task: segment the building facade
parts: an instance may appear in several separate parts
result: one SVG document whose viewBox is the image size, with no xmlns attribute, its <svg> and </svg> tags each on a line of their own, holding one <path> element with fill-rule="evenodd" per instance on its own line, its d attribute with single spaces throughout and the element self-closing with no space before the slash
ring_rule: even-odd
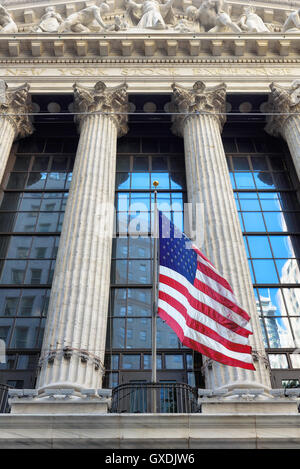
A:
<svg viewBox="0 0 300 469">
<path fill-rule="evenodd" d="M 300 333 L 300 204 L 299 193 L 300 159 L 299 82 L 300 2 L 196 0 L 140 1 L 124 0 L 55 2 L 11 0 L 0 12 L 1 189 L 0 210 L 0 339 L 4 350 L 0 373 L 3 396 L 10 387 L 9 409 L 5 402 L 0 417 L 0 445 L 72 445 L 71 430 L 76 428 L 79 445 L 105 447 L 200 447 L 299 447 Z M 157 347 L 157 388 L 164 408 L 149 409 L 147 385 L 152 380 L 153 301 L 153 181 L 158 180 L 158 207 L 180 228 L 198 240 L 201 249 L 232 286 L 240 304 L 250 314 L 253 333 L 250 339 L 256 372 L 223 365 L 182 346 L 174 332 L 159 318 L 155 319 Z M 191 393 L 198 391 L 197 411 L 180 412 L 176 384 Z M 125 386 L 139 387 L 138 398 L 112 412 L 110 390 L 115 399 Z M 51 435 L 47 432 L 47 417 L 52 416 Z M 149 437 L 142 434 L 145 424 L 149 429 Z M 185 217 L 188 203 L 192 206 L 189 217 Z M 171 429 L 168 435 L 162 436 L 163 427 Z M 67 435 L 58 434 L 61 424 Z M 44 429 L 40 435 L 34 433 L 37 428 Z"/>
</svg>

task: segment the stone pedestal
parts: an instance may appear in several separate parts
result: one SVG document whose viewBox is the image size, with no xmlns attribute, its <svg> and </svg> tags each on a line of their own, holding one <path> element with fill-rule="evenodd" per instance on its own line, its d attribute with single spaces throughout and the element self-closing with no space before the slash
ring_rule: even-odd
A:
<svg viewBox="0 0 300 469">
<path fill-rule="evenodd" d="M 202 82 L 196 82 L 192 90 L 188 90 L 178 85 L 173 85 L 173 109 L 182 114 L 173 117 L 173 132 L 184 137 L 187 188 L 188 192 L 188 201 L 202 206 L 204 211 L 204 246 L 198 246 L 219 271 L 229 282 L 242 308 L 250 315 L 253 334 L 250 338 L 250 345 L 253 347 L 256 371 L 252 371 L 224 365 L 210 359 L 204 358 L 204 365 L 206 384 L 206 388 L 216 388 L 225 387 L 229 390 L 236 387 L 262 387 L 266 389 L 270 388 L 270 381 L 250 274 L 242 235 L 221 137 L 221 130 L 225 120 L 225 108 L 226 88 L 224 84 L 208 90 Z"/>
<path fill-rule="evenodd" d="M 30 118 L 26 113 L 30 113 L 32 111 L 31 102 L 31 97 L 29 93 L 29 86 L 27 83 L 19 87 L 8 90 L 7 84 L 2 80 L 0 80 L 0 184 L 1 182 L 6 168 L 12 145 L 15 139 L 25 137 L 33 133 L 33 127 L 31 123 Z"/>
<path fill-rule="evenodd" d="M 126 85 L 107 89 L 103 82 L 98 82 L 92 90 L 74 84 L 75 104 L 75 111 L 81 113 L 77 118 L 80 128 L 80 137 L 57 257 L 42 350 L 37 388 L 41 394 L 48 388 L 71 388 L 78 391 L 91 388 L 101 388 L 103 375 L 110 279 L 111 251 L 113 231 L 116 152 L 117 137 L 127 133 L 127 98 Z"/>
<path fill-rule="evenodd" d="M 300 84 L 298 79 L 297 81 L 293 82 L 290 88 L 286 89 L 278 85 L 273 83 L 270 85 L 271 93 L 269 97 L 268 110 L 270 114 L 267 118 L 267 122 L 266 131 L 274 136 L 282 136 L 287 142 L 299 180 L 300 182 L 300 97 Z"/>
</svg>

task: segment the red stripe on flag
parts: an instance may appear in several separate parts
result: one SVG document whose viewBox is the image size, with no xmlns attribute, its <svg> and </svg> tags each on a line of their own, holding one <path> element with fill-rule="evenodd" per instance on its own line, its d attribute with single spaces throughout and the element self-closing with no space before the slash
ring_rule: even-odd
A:
<svg viewBox="0 0 300 469">
<path fill-rule="evenodd" d="M 253 364 L 234 359 L 212 349 L 206 346 L 187 337 L 185 337 L 182 329 L 176 321 L 166 312 L 161 308 L 158 308 L 158 313 L 161 318 L 170 326 L 179 338 L 183 345 L 195 350 L 202 354 L 207 356 L 218 362 L 219 362 L 225 365 L 243 368 L 244 369 L 255 370 Z"/>
<path fill-rule="evenodd" d="M 159 278 L 159 282 L 166 284 L 183 294 L 188 300 L 192 307 L 199 311 L 199 313 L 203 313 L 211 318 L 228 329 L 233 331 L 238 334 L 244 337 L 248 337 L 252 332 L 240 326 L 234 322 L 227 318 L 223 316 L 211 307 L 201 302 L 192 296 L 186 287 L 174 279 L 164 275 L 160 274 Z"/>
<path fill-rule="evenodd" d="M 159 298 L 163 300 L 179 312 L 184 318 L 188 327 L 189 327 L 200 333 L 209 337 L 225 346 L 229 350 L 240 353 L 251 353 L 251 348 L 250 346 L 233 342 L 219 335 L 217 332 L 205 325 L 191 317 L 189 315 L 186 308 L 177 300 L 164 292 L 160 291 L 159 294 Z"/>
<path fill-rule="evenodd" d="M 207 285 L 203 282 L 202 283 L 199 279 L 195 278 L 194 282 L 194 286 L 199 290 L 211 297 L 213 299 L 226 307 L 236 313 L 242 317 L 247 321 L 251 320 L 250 319 L 250 316 L 244 310 L 227 298 L 223 296 Z"/>
<path fill-rule="evenodd" d="M 231 292 L 233 295 L 233 291 L 231 287 L 227 281 L 222 277 L 214 271 L 207 266 L 203 264 L 200 262 L 199 261 L 196 268 L 207 276 L 223 286 L 225 288 Z"/>
</svg>

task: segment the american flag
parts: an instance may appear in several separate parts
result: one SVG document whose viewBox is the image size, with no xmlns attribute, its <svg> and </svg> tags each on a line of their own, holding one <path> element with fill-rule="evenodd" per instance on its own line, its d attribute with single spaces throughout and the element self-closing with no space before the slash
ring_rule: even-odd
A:
<svg viewBox="0 0 300 469">
<path fill-rule="evenodd" d="M 176 333 L 182 344 L 222 364 L 251 370 L 255 370 L 252 360 L 251 349 L 248 343 L 248 337 L 252 332 L 249 323 L 250 317 L 238 304 L 230 285 L 218 272 L 208 259 L 192 243 L 190 239 L 175 226 L 166 216 L 159 212 L 159 274 L 158 297 L 158 314 Z"/>
</svg>

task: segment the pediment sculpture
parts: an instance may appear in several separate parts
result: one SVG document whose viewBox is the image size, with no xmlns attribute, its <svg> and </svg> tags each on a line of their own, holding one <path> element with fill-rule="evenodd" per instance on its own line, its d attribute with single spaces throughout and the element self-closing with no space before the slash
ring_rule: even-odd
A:
<svg viewBox="0 0 300 469">
<path fill-rule="evenodd" d="M 64 15 L 62 6 L 47 6 L 39 19 L 34 19 L 35 23 L 30 25 L 18 23 L 9 8 L 0 4 L 0 33 L 6 33 L 29 32 L 38 34 L 43 33 L 87 33 L 111 31 L 116 32 L 124 31 L 141 32 L 149 30 L 186 33 L 184 32 L 231 33 L 241 34 L 246 33 L 269 33 L 274 31 L 286 33 L 300 33 L 300 9 L 290 12 L 281 22 L 275 21 L 271 23 L 265 23 L 261 16 L 257 13 L 255 7 L 245 5 L 241 14 L 241 9 L 232 14 L 232 6 L 224 0 L 195 0 L 196 5 L 186 6 L 182 0 L 124 0 L 115 12 L 107 0 L 95 0 L 95 4 L 87 6 L 68 15 Z"/>
</svg>

